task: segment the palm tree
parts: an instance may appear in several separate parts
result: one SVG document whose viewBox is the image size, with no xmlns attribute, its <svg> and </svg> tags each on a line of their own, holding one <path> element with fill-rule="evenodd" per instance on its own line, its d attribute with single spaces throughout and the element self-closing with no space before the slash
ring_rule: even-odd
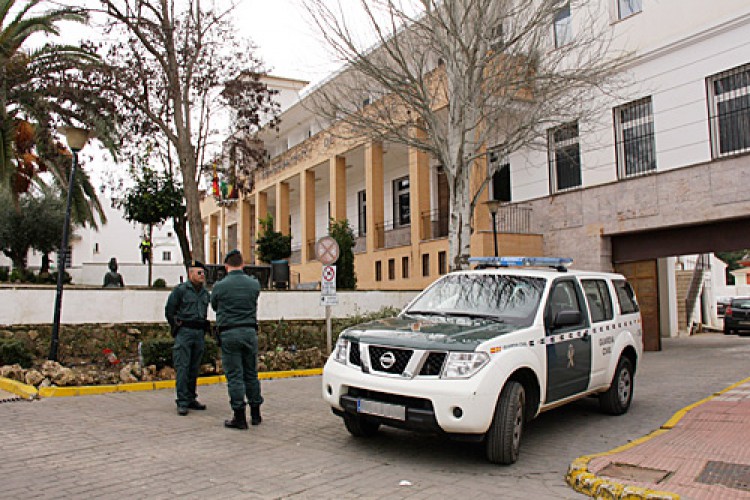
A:
<svg viewBox="0 0 750 500">
<path fill-rule="evenodd" d="M 86 22 L 87 18 L 82 11 L 71 8 L 61 8 L 37 14 L 35 9 L 42 0 L 28 0 L 18 9 L 18 0 L 0 0 L 0 185 L 9 189 L 17 205 L 18 196 L 28 191 L 34 182 L 41 182 L 38 172 L 50 171 L 54 184 L 62 190 L 67 190 L 70 153 L 55 137 L 55 124 L 85 124 L 94 129 L 101 141 L 113 152 L 115 142 L 113 138 L 115 124 L 113 106 L 93 91 L 81 73 L 99 61 L 92 47 L 62 45 L 49 43 L 41 48 L 26 50 L 29 37 L 36 33 L 59 35 L 58 22 L 63 21 Z M 96 225 L 95 214 L 105 223 L 106 219 L 95 190 L 86 174 L 80 171 L 73 187 L 73 220 L 78 223 Z"/>
</svg>

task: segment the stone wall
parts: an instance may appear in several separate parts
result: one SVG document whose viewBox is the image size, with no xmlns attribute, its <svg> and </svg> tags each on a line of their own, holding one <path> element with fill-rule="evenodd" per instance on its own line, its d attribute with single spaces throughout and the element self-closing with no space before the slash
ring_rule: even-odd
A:
<svg viewBox="0 0 750 500">
<path fill-rule="evenodd" d="M 624 233 L 695 224 L 702 224 L 750 215 L 750 189 L 742 182 L 750 168 L 750 156 L 746 155 L 692 166 L 554 195 L 532 201 L 532 229 L 544 235 L 544 255 L 573 257 L 575 268 L 608 271 L 612 271 L 612 251 L 610 236 Z"/>
</svg>

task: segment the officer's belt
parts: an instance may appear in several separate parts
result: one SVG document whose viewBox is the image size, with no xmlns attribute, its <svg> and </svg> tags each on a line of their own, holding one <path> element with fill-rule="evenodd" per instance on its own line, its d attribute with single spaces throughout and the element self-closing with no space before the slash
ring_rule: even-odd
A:
<svg viewBox="0 0 750 500">
<path fill-rule="evenodd" d="M 179 328 L 188 328 L 202 330 L 206 330 L 210 325 L 208 320 L 178 320 L 177 324 Z"/>
<path fill-rule="evenodd" d="M 239 323 L 241 324 L 224 325 L 215 327 L 220 334 L 224 332 L 232 329 L 243 328 L 252 328 L 257 331 L 258 327 L 257 323 Z"/>
</svg>

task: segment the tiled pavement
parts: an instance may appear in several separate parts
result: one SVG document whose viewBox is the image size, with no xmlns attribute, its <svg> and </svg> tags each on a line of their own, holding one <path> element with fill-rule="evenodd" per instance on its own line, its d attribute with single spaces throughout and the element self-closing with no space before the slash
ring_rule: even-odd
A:
<svg viewBox="0 0 750 500">
<path fill-rule="evenodd" d="M 174 412 L 173 394 L 169 390 L 141 393 L 125 393 L 0 404 L 0 498 L 124 498 L 288 498 L 366 498 L 499 497 L 512 499 L 549 498 L 581 498 L 563 482 L 567 467 L 577 456 L 608 450 L 655 430 L 679 409 L 750 375 L 750 339 L 706 334 L 694 338 L 665 340 L 662 353 L 647 353 L 636 381 L 635 400 L 630 412 L 618 418 L 599 414 L 595 400 L 589 399 L 543 414 L 528 427 L 518 463 L 508 468 L 486 464 L 479 446 L 394 430 L 385 430 L 373 440 L 351 439 L 339 418 L 333 416 L 320 398 L 320 377 L 264 381 L 264 423 L 245 432 L 225 430 L 220 423 L 229 415 L 225 385 L 200 387 L 199 391 L 209 410 L 179 417 Z M 402 479 L 410 482 L 411 486 L 399 486 Z"/>
</svg>

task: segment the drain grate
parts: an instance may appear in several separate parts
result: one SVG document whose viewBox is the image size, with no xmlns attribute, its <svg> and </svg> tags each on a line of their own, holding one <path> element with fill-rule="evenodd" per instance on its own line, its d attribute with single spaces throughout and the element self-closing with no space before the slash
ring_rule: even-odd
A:
<svg viewBox="0 0 750 500">
<path fill-rule="evenodd" d="M 620 463 L 610 463 L 596 474 L 598 475 L 621 480 L 657 484 L 661 482 L 671 475 L 671 471 L 638 466 L 630 464 Z"/>
<path fill-rule="evenodd" d="M 695 481 L 706 484 L 716 484 L 743 491 L 750 491 L 750 465 L 717 461 L 708 461 Z"/>
</svg>

